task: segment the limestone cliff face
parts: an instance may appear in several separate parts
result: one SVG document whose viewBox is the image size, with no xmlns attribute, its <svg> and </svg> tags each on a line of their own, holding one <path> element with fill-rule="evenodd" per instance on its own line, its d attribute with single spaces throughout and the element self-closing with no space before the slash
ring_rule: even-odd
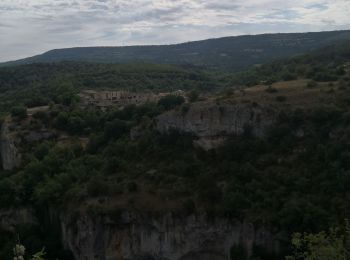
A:
<svg viewBox="0 0 350 260">
<path fill-rule="evenodd" d="M 167 112 L 159 116 L 156 121 L 156 127 L 159 132 L 166 133 L 173 129 L 182 132 L 192 134 L 200 138 L 199 145 L 205 147 L 209 147 L 217 145 L 218 138 L 221 138 L 230 135 L 239 135 L 247 131 L 256 136 L 260 137 L 264 135 L 266 131 L 274 122 L 274 115 L 269 109 L 260 107 L 249 103 L 233 103 L 225 102 L 217 103 L 213 101 L 211 102 L 203 102 L 191 104 L 191 105 L 187 112 L 182 109 Z"/>
<path fill-rule="evenodd" d="M 16 138 L 12 135 L 14 134 L 9 131 L 10 124 L 8 120 L 5 120 L 2 125 L 1 129 L 0 144 L 0 150 L 2 162 L 2 168 L 6 170 L 11 170 L 20 166 L 21 162 L 21 156 L 18 151 L 15 144 L 16 140 Z"/>
<path fill-rule="evenodd" d="M 72 251 L 76 260 L 229 260 L 235 258 L 229 254 L 233 245 L 241 245 L 250 256 L 254 245 L 261 246 L 271 252 L 278 252 L 280 248 L 280 243 L 275 235 L 263 228 L 256 229 L 250 224 L 237 222 L 224 218 L 208 218 L 206 214 L 196 216 L 178 217 L 170 213 L 156 216 L 138 213 L 131 213 L 125 211 L 116 219 L 112 220 L 106 216 L 94 219 L 84 215 L 74 219 L 63 217 L 62 224 L 63 241 L 66 248 Z"/>
<path fill-rule="evenodd" d="M 17 225 L 37 225 L 38 221 L 35 215 L 33 210 L 29 208 L 19 208 L 15 209 L 0 209 L 0 230 L 4 230 L 12 232 L 14 232 Z"/>
</svg>

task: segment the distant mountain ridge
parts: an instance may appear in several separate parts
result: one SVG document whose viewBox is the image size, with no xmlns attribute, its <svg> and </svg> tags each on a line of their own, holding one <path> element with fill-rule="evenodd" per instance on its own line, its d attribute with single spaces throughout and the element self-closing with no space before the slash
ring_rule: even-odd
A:
<svg viewBox="0 0 350 260">
<path fill-rule="evenodd" d="M 317 32 L 305 33 L 287 33 L 271 34 L 251 35 L 228 37 L 198 41 L 179 44 L 169 45 L 134 46 L 118 47 L 83 47 L 51 50 L 43 54 L 23 59 L 0 64 L 0 66 L 6 66 L 36 63 L 51 63 L 65 61 L 92 62 L 99 63 L 119 63 L 119 64 L 140 62 L 151 63 L 185 65 L 190 65 L 213 69 L 225 69 L 233 71 L 238 71 L 253 65 L 262 64 L 276 59 L 295 56 L 313 50 L 338 43 L 344 40 L 350 40 L 350 30 L 342 31 Z"/>
</svg>

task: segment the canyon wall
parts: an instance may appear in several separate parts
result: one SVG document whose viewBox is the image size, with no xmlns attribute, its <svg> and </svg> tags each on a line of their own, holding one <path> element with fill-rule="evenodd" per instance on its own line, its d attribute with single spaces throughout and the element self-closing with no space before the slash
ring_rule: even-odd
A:
<svg viewBox="0 0 350 260">
<path fill-rule="evenodd" d="M 240 135 L 244 133 L 248 133 L 258 137 L 263 137 L 271 126 L 275 121 L 275 114 L 272 109 L 259 107 L 257 104 L 245 103 L 216 102 L 212 101 L 210 102 L 200 102 L 191 104 L 189 108 L 169 111 L 157 117 L 156 122 L 156 129 L 162 133 L 167 133 L 173 130 L 194 135 L 199 138 L 195 143 L 206 150 L 214 148 L 222 143 L 227 135 Z"/>
<path fill-rule="evenodd" d="M 112 219 L 108 217 L 99 217 L 94 219 L 87 216 L 71 217 L 62 217 L 62 233 L 64 246 L 73 252 L 75 259 L 80 260 L 230 260 L 236 257 L 230 253 L 233 245 L 240 245 L 248 255 L 252 255 L 254 246 L 259 246 L 269 252 L 277 254 L 280 250 L 279 234 L 273 234 L 263 227 L 255 228 L 251 224 L 238 222 L 227 218 L 209 217 L 205 214 L 182 217 L 170 213 L 154 216 L 143 213 L 133 213 L 125 211 Z"/>
<path fill-rule="evenodd" d="M 10 132 L 10 124 L 8 119 L 6 119 L 2 124 L 1 130 L 0 141 L 0 150 L 2 162 L 2 168 L 5 170 L 12 170 L 20 166 L 21 162 L 21 156 L 16 146 L 16 141 L 15 134 Z"/>
</svg>

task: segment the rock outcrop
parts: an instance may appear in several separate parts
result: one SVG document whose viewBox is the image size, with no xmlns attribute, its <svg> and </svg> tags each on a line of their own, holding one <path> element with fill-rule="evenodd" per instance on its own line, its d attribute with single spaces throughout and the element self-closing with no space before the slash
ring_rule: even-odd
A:
<svg viewBox="0 0 350 260">
<path fill-rule="evenodd" d="M 13 132 L 12 134 L 10 130 L 9 131 L 10 126 L 9 119 L 5 119 L 3 123 L 1 128 L 0 145 L 0 150 L 2 162 L 2 168 L 6 170 L 12 170 L 20 166 L 21 162 L 21 156 L 16 146 L 16 139 Z"/>
<path fill-rule="evenodd" d="M 5 230 L 10 232 L 14 232 L 16 227 L 19 225 L 37 225 L 38 221 L 35 215 L 33 210 L 29 208 L 20 208 L 16 209 L 1 209 L 0 212 L 0 230 Z"/>
<path fill-rule="evenodd" d="M 263 228 L 256 229 L 251 224 L 234 221 L 224 218 L 209 218 L 206 214 L 194 216 L 182 217 L 176 216 L 170 213 L 156 216 L 151 216 L 144 213 L 125 212 L 120 212 L 117 218 L 113 220 L 109 217 L 102 217 L 94 219 L 85 215 L 75 218 L 64 217 L 62 222 L 63 240 L 65 247 L 73 252 L 75 259 L 80 260 L 194 260 L 226 260 L 235 259 L 231 254 L 231 248 L 235 245 L 241 246 L 247 254 L 251 256 L 254 246 L 260 246 L 270 252 L 278 253 L 280 249 L 280 242 L 276 235 Z"/>
<path fill-rule="evenodd" d="M 41 141 L 48 140 L 52 139 L 56 137 L 56 135 L 54 132 L 47 130 L 43 129 L 43 130 L 34 131 L 30 131 L 24 138 L 25 141 L 31 143 Z"/>
<path fill-rule="evenodd" d="M 198 145 L 205 144 L 203 148 L 208 149 L 220 143 L 215 139 L 221 139 L 226 136 L 233 135 L 240 135 L 247 131 L 251 134 L 258 137 L 262 137 L 275 120 L 274 115 L 270 109 L 260 107 L 260 106 L 249 103 L 233 103 L 225 102 L 217 103 L 213 102 L 201 102 L 192 104 L 187 111 L 182 109 L 170 111 L 158 116 L 156 123 L 157 130 L 163 133 L 166 133 L 172 130 L 176 130 L 180 132 L 192 134 L 200 138 Z"/>
</svg>

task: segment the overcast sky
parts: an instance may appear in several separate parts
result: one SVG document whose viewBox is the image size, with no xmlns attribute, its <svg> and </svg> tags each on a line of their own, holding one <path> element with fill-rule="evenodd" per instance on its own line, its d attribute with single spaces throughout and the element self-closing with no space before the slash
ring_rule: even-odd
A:
<svg viewBox="0 0 350 260">
<path fill-rule="evenodd" d="M 11 60 L 38 54 L 51 49 L 80 46 L 105 46 L 176 43 L 194 40 L 233 35 L 266 33 L 273 32 L 294 32 L 350 29 L 350 0 L 0 0 L 0 61 Z"/>
</svg>

